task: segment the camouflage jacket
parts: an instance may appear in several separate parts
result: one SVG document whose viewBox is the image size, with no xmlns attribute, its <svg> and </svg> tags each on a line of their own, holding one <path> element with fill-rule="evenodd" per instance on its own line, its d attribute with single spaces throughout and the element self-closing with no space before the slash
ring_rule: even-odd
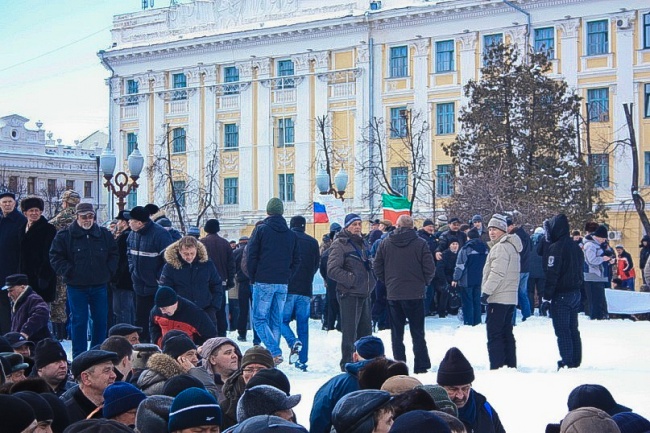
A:
<svg viewBox="0 0 650 433">
<path fill-rule="evenodd" d="M 75 207 L 69 207 L 64 209 L 51 219 L 48 221 L 59 231 L 68 227 L 76 219 L 75 214 Z"/>
</svg>

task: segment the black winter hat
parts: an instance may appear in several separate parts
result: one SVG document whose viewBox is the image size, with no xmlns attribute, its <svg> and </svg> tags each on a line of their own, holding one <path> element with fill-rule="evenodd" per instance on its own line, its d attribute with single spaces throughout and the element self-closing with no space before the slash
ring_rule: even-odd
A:
<svg viewBox="0 0 650 433">
<path fill-rule="evenodd" d="M 116 421 L 102 418 L 103 419 L 87 419 L 76 422 L 70 425 L 63 433 L 133 433 L 133 430 L 124 424 Z"/>
<path fill-rule="evenodd" d="M 2 421 L 2 433 L 21 433 L 36 420 L 36 417 L 33 410 L 29 404 L 23 400 L 12 395 L 4 395 L 0 394 L 0 418 Z"/>
<path fill-rule="evenodd" d="M 160 208 L 156 205 L 151 203 L 144 206 L 144 208 L 150 213 L 148 214 L 153 215 L 159 212 L 160 210 Z"/>
<path fill-rule="evenodd" d="M 0 193 L 0 199 L 7 197 L 11 197 L 14 201 L 16 197 L 14 193 L 7 191 L 3 191 L 5 192 Z"/>
<path fill-rule="evenodd" d="M 11 287 L 18 285 L 28 285 L 28 276 L 25 274 L 13 274 L 8 276 L 7 275 L 5 282 L 5 286 L 1 289 L 6 290 Z"/>
<path fill-rule="evenodd" d="M 150 221 L 150 217 L 151 213 L 144 207 L 140 206 L 136 206 L 126 213 L 124 215 L 127 219 L 131 219 L 139 221 L 145 223 Z"/>
<path fill-rule="evenodd" d="M 473 228 L 469 230 L 467 234 L 468 239 L 476 239 L 480 237 L 480 235 L 477 229 L 475 228 Z"/>
<path fill-rule="evenodd" d="M 28 403 L 34 412 L 35 417 L 38 422 L 44 421 L 53 420 L 54 416 L 53 410 L 49 403 L 38 394 L 32 391 L 22 391 L 12 394 L 12 395 Z"/>
<path fill-rule="evenodd" d="M 206 233 L 214 234 L 219 232 L 220 230 L 220 224 L 218 220 L 216 219 L 208 219 L 204 225 L 204 229 Z"/>
<path fill-rule="evenodd" d="M 437 374 L 437 383 L 442 386 L 456 386 L 471 384 L 475 379 L 474 371 L 470 363 L 459 349 L 455 347 L 453 347 L 448 350 L 440 364 Z"/>
<path fill-rule="evenodd" d="M 4 336 L 0 336 L 0 353 L 5 352 L 13 352 L 13 348 L 11 344 Z"/>
<path fill-rule="evenodd" d="M 129 215 L 128 211 L 121 210 L 115 218 L 116 220 L 120 220 L 127 221 L 127 223 L 129 219 L 127 216 Z"/>
<path fill-rule="evenodd" d="M 54 418 L 51 426 L 53 433 L 62 433 L 69 426 L 70 422 L 66 407 L 62 400 L 53 393 L 51 392 L 38 394 L 46 400 L 52 409 Z"/>
<path fill-rule="evenodd" d="M 22 199 L 20 204 L 22 212 L 24 212 L 28 210 L 33 208 L 37 208 L 42 212 L 44 209 L 44 201 L 39 197 L 27 197 L 23 199 Z"/>
<path fill-rule="evenodd" d="M 434 222 L 430 219 L 425 219 L 423 223 L 423 227 L 432 226 L 434 226 Z"/>
<path fill-rule="evenodd" d="M 415 431 L 425 431 L 429 433 L 452 433 L 448 424 L 440 417 L 428 411 L 420 410 L 414 410 L 397 417 L 388 433 L 411 433 Z"/>
<path fill-rule="evenodd" d="M 167 380 L 164 385 L 162 390 L 162 394 L 174 398 L 179 394 L 186 389 L 190 388 L 194 388 L 205 389 L 204 384 L 198 379 L 188 374 L 182 374 L 173 377 Z"/>
<path fill-rule="evenodd" d="M 155 303 L 158 308 L 168 307 L 175 304 L 178 300 L 178 296 L 176 292 L 171 287 L 167 286 L 159 286 L 159 287 L 155 295 Z"/>
<path fill-rule="evenodd" d="M 608 237 L 608 232 L 607 227 L 603 225 L 599 225 L 597 229 L 593 232 L 593 236 L 594 236 L 607 239 Z"/>
<path fill-rule="evenodd" d="M 62 360 L 67 360 L 67 355 L 60 342 L 50 338 L 48 338 L 39 342 L 36 347 L 34 353 L 34 368 L 37 370 L 44 367 L 49 364 Z"/>
<path fill-rule="evenodd" d="M 304 229 L 306 226 L 306 220 L 303 216 L 298 215 L 294 216 L 290 219 L 290 228 L 300 228 Z"/>
<path fill-rule="evenodd" d="M 168 339 L 165 343 L 163 347 L 163 353 L 168 355 L 175 359 L 178 357 L 191 350 L 196 350 L 196 346 L 190 338 L 186 335 L 180 335 Z"/>
<path fill-rule="evenodd" d="M 332 423 L 337 433 L 361 433 L 374 431 L 374 421 L 373 416 L 374 412 L 391 401 L 391 396 L 389 392 L 378 390 L 359 390 L 346 395 L 335 405 L 331 415 Z"/>
<path fill-rule="evenodd" d="M 259 385 L 267 385 L 272 386 L 282 391 L 287 395 L 290 395 L 291 387 L 290 383 L 286 375 L 280 370 L 276 368 L 268 368 L 270 369 L 265 369 L 258 372 L 252 377 L 246 385 L 246 390 Z"/>
<path fill-rule="evenodd" d="M 262 415 L 249 418 L 233 427 L 232 433 L 308 433 L 307 429 L 300 425 L 276 416 Z"/>
<path fill-rule="evenodd" d="M 584 407 L 594 407 L 603 410 L 611 416 L 623 412 L 633 412 L 630 408 L 617 403 L 608 389 L 601 385 L 597 384 L 583 384 L 573 389 L 569 395 L 567 404 L 569 411 Z"/>
<path fill-rule="evenodd" d="M 240 398 L 237 405 L 237 420 L 240 422 L 257 415 L 271 415 L 281 410 L 288 410 L 293 408 L 298 405 L 301 399 L 301 394 L 290 396 L 273 386 L 267 385 L 259 385 L 248 389 L 246 389 Z"/>
<path fill-rule="evenodd" d="M 108 336 L 126 336 L 131 334 L 135 332 L 140 333 L 143 331 L 143 327 L 139 327 L 126 323 L 120 323 L 111 327 L 108 332 Z"/>
<path fill-rule="evenodd" d="M 81 373 L 87 370 L 95 365 L 109 361 L 116 363 L 118 362 L 118 355 L 114 352 L 99 350 L 89 350 L 82 353 L 72 360 L 71 371 L 75 379 L 78 378 Z"/>
</svg>

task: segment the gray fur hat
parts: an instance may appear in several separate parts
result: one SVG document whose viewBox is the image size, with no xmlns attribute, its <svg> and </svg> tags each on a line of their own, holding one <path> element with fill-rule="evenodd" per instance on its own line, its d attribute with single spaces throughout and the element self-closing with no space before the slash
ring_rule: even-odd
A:
<svg viewBox="0 0 650 433">
<path fill-rule="evenodd" d="M 172 397 L 161 395 L 153 395 L 142 401 L 138 407 L 136 415 L 135 431 L 140 433 L 157 432 L 167 432 L 170 409 L 173 401 Z"/>
<path fill-rule="evenodd" d="M 291 409 L 297 405 L 301 399 L 301 394 L 289 396 L 284 392 L 270 385 L 258 385 L 246 390 L 242 395 L 237 405 L 237 420 L 240 422 L 257 415 L 272 415 L 278 411 Z"/>
</svg>

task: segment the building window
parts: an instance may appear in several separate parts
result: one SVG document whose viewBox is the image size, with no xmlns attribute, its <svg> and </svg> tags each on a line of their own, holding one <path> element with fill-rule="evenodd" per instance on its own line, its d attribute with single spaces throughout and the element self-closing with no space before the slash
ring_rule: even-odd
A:
<svg viewBox="0 0 650 433">
<path fill-rule="evenodd" d="M 135 133 L 129 132 L 131 133 L 127 133 L 127 157 L 130 155 L 137 146 L 137 136 Z"/>
<path fill-rule="evenodd" d="M 238 125 L 236 124 L 224 124 L 224 147 L 226 150 L 237 149 L 239 144 Z"/>
<path fill-rule="evenodd" d="M 184 128 L 175 128 L 172 132 L 173 141 L 172 142 L 172 153 L 184 153 L 186 150 L 186 136 Z"/>
<path fill-rule="evenodd" d="M 186 79 L 186 75 L 183 73 L 172 74 L 172 79 L 173 89 L 185 89 L 187 86 Z M 172 100 L 183 100 L 187 98 L 187 90 L 175 90 L 172 94 Z"/>
<path fill-rule="evenodd" d="M 278 61 L 277 68 L 277 77 L 282 77 L 277 80 L 277 88 L 282 89 L 291 88 L 295 88 L 295 82 L 293 77 L 294 73 L 294 65 L 292 60 L 282 60 Z M 281 78 L 286 76 L 287 78 Z"/>
<path fill-rule="evenodd" d="M 549 28 L 534 29 L 534 47 L 536 52 L 544 52 L 549 59 L 554 59 L 554 27 L 547 27 Z"/>
<path fill-rule="evenodd" d="M 278 120 L 278 133 L 277 137 L 278 147 L 289 147 L 295 145 L 294 122 L 292 118 L 282 118 Z"/>
<path fill-rule="evenodd" d="M 47 191 L 48 195 L 52 197 L 56 195 L 57 183 L 56 179 L 48 179 L 47 182 Z M 10 179 L 10 189 L 11 187 L 11 177 Z"/>
<path fill-rule="evenodd" d="M 35 177 L 28 177 L 27 182 L 27 194 L 36 194 L 36 188 L 37 178 Z"/>
<path fill-rule="evenodd" d="M 408 175 L 408 167 L 392 167 L 391 170 L 391 185 L 392 189 L 399 193 L 404 197 L 408 196 L 407 195 Z"/>
<path fill-rule="evenodd" d="M 16 176 L 9 176 L 9 180 L 8 185 L 9 191 L 16 192 L 17 192 L 18 188 L 18 177 Z"/>
<path fill-rule="evenodd" d="M 127 88 L 126 90 L 128 95 L 137 95 L 139 90 L 138 82 L 136 80 L 130 79 L 128 80 L 127 81 Z M 137 96 L 131 96 L 129 97 L 127 96 L 127 105 L 133 105 L 137 104 L 138 100 L 137 101 Z"/>
<path fill-rule="evenodd" d="M 650 48 L 650 13 L 643 15 L 643 34 L 644 39 L 643 48 L 646 49 Z"/>
<path fill-rule="evenodd" d="M 184 207 L 185 205 L 186 182 L 184 180 L 180 180 L 178 181 L 173 181 L 173 189 L 177 200 L 180 205 Z"/>
<path fill-rule="evenodd" d="M 454 103 L 452 102 L 450 103 L 440 103 L 436 105 L 436 118 L 437 126 L 436 130 L 438 135 L 453 134 L 455 131 L 455 122 Z"/>
<path fill-rule="evenodd" d="M 279 197 L 282 201 L 289 202 L 294 201 L 294 174 L 290 173 L 288 174 L 279 174 Z"/>
<path fill-rule="evenodd" d="M 644 151 L 644 174 L 645 172 L 644 185 L 646 186 L 650 186 L 650 152 L 646 151 L 645 153 Z"/>
<path fill-rule="evenodd" d="M 644 87 L 644 117 L 648 118 L 649 116 L 650 118 L 650 84 L 645 84 Z"/>
<path fill-rule="evenodd" d="M 594 122 L 609 122 L 609 103 L 608 88 L 599 88 L 597 89 L 588 89 L 587 97 L 589 121 Z"/>
<path fill-rule="evenodd" d="M 608 53 L 608 20 L 591 21 L 587 23 L 587 55 L 596 55 Z"/>
<path fill-rule="evenodd" d="M 451 196 L 453 193 L 453 165 L 449 164 L 443 165 L 437 165 L 437 178 L 436 191 L 438 196 Z"/>
<path fill-rule="evenodd" d="M 400 46 L 398 47 L 390 47 L 390 77 L 393 78 L 404 77 L 408 76 L 408 46 Z"/>
<path fill-rule="evenodd" d="M 589 164 L 594 168 L 596 176 L 595 183 L 595 188 L 609 188 L 609 154 L 606 153 L 602 154 L 593 154 L 589 155 Z"/>
<path fill-rule="evenodd" d="M 66 179 L 66 190 L 74 190 L 75 188 L 75 182 L 74 180 Z"/>
<path fill-rule="evenodd" d="M 127 196 L 127 209 L 131 209 L 137 206 L 137 190 L 132 190 Z"/>
<path fill-rule="evenodd" d="M 238 178 L 224 178 L 224 205 L 231 205 L 238 204 Z"/>
<path fill-rule="evenodd" d="M 93 182 L 91 181 L 84 181 L 84 198 L 91 198 L 92 196 Z"/>
<path fill-rule="evenodd" d="M 407 123 L 406 107 L 398 107 L 390 109 L 390 138 L 401 138 L 407 135 L 406 121 Z"/>
<path fill-rule="evenodd" d="M 234 84 L 228 85 L 227 83 L 235 83 L 239 81 L 239 71 L 237 67 L 232 66 L 230 67 L 224 67 L 224 83 L 226 83 L 224 87 L 224 94 L 226 95 L 239 94 L 239 88 L 238 84 Z"/>
<path fill-rule="evenodd" d="M 483 35 L 483 49 L 484 65 L 488 64 L 487 63 L 488 55 L 489 51 L 503 42 L 503 34 L 500 33 L 498 34 Z"/>
<path fill-rule="evenodd" d="M 454 40 L 444 41 L 436 42 L 436 71 L 437 73 L 454 71 L 455 68 L 454 63 Z"/>
</svg>

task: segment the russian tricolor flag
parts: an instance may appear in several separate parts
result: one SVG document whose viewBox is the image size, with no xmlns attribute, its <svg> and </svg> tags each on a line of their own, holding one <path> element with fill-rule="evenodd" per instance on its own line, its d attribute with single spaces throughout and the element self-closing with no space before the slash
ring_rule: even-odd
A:
<svg viewBox="0 0 650 433">
<path fill-rule="evenodd" d="M 314 207 L 313 205 L 314 213 L 314 223 L 325 223 L 329 222 L 329 219 L 327 213 L 326 207 L 323 203 L 314 202 Z"/>
</svg>

